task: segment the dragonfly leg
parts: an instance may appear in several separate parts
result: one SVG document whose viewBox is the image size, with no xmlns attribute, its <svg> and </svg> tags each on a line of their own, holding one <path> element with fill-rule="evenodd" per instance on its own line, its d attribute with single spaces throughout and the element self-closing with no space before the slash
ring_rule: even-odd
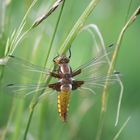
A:
<svg viewBox="0 0 140 140">
<path fill-rule="evenodd" d="M 53 62 L 56 63 L 55 59 L 60 55 L 57 55 L 57 56 L 53 58 Z"/>
<path fill-rule="evenodd" d="M 81 69 L 78 70 L 72 73 L 72 77 L 73 77 L 80 74 L 81 73 Z"/>
</svg>

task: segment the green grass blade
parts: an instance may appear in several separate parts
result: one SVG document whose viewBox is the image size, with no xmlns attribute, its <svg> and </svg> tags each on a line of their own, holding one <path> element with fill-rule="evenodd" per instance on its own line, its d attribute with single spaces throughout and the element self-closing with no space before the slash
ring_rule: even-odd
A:
<svg viewBox="0 0 140 140">
<path fill-rule="evenodd" d="M 135 21 L 137 17 L 140 13 L 140 6 L 139 6 L 132 15 L 129 19 L 125 25 L 122 29 L 116 43 L 114 52 L 113 53 L 109 69 L 108 70 L 107 76 L 109 76 L 113 73 L 115 66 L 117 58 L 117 56 L 119 52 L 120 47 L 122 42 L 123 37 L 125 32 L 131 24 Z M 102 105 L 101 112 L 100 116 L 98 129 L 97 133 L 96 140 L 100 140 L 101 139 L 101 135 L 103 130 L 103 127 L 105 119 L 105 114 L 107 110 L 108 96 L 108 81 L 106 81 L 103 92 L 102 97 Z M 118 121 L 118 117 L 120 116 L 117 116 L 116 124 Z M 118 104 L 118 110 L 120 110 L 119 107 L 120 107 Z M 120 99 L 122 98 L 120 94 Z M 119 115 L 119 112 L 118 113 Z"/>
<path fill-rule="evenodd" d="M 38 97 L 40 93 L 38 91 L 33 98 L 30 105 L 30 110 L 29 119 L 28 120 L 26 130 L 25 128 L 24 139 L 22 140 L 26 140 L 27 136 L 27 135 L 29 128 L 32 118 L 33 113 L 35 108 L 38 103 L 39 99 L 38 101 Z M 45 65 L 47 64 L 48 58 L 52 47 L 53 41 L 55 37 L 55 36 L 59 23 L 62 13 L 65 2 L 66 1 L 64 1 L 60 12 L 58 18 L 55 28 L 51 41 L 50 45 L 49 46 L 49 50 L 46 58 Z M 42 78 L 42 75 L 39 81 L 39 84 Z M 43 91 L 45 90 L 41 91 L 41 93 L 45 92 Z"/>
<path fill-rule="evenodd" d="M 77 21 L 76 23 L 68 35 L 66 39 L 62 45 L 59 52 L 61 53 L 59 54 L 65 54 L 68 49 L 70 48 L 73 41 L 77 35 L 84 25 L 84 24 L 88 17 L 94 9 L 100 0 L 91 0 L 91 1 L 85 10 Z"/>
<path fill-rule="evenodd" d="M 63 1 L 66 1 L 64 0 L 57 0 L 48 11 L 48 12 L 44 14 L 44 15 L 40 17 L 33 23 L 32 28 L 34 28 L 38 26 L 40 24 L 47 18 L 49 17 L 47 16 L 50 16 L 60 5 Z"/>
<path fill-rule="evenodd" d="M 124 129 L 128 123 L 131 118 L 132 117 L 128 117 L 128 118 L 124 123 L 116 135 L 114 136 L 113 140 L 117 140 L 121 133 Z"/>
</svg>

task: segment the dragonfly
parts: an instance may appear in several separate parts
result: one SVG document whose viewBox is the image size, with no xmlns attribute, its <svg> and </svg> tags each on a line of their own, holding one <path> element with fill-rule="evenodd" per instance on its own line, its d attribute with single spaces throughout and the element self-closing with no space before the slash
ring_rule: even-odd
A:
<svg viewBox="0 0 140 140">
<path fill-rule="evenodd" d="M 31 80 L 34 78 L 39 77 L 39 75 L 44 74 L 45 76 L 49 76 L 55 79 L 57 79 L 57 81 L 53 83 L 49 83 L 47 86 L 45 80 L 41 83 L 40 84 L 36 83 L 35 84 L 31 83 L 24 84 L 10 83 L 5 87 L 11 91 L 9 92 L 13 92 L 17 94 L 21 94 L 24 93 L 25 95 L 29 95 L 34 93 L 43 91 L 50 92 L 56 91 L 58 94 L 57 104 L 58 112 L 62 121 L 66 122 L 67 120 L 68 113 L 68 109 L 70 98 L 72 91 L 77 90 L 87 90 L 95 95 L 96 93 L 95 89 L 103 87 L 107 79 L 109 83 L 112 83 L 117 80 L 116 77 L 116 73 L 112 74 L 111 76 L 107 77 L 105 71 L 102 69 L 108 65 L 107 57 L 110 54 L 103 51 L 96 56 L 98 57 L 93 58 L 87 62 L 81 65 L 73 71 L 72 69 L 69 63 L 70 63 L 71 55 L 71 50 L 69 56 L 63 55 L 65 54 L 56 56 L 53 60 L 54 64 L 58 66 L 57 70 L 52 70 L 35 65 L 27 61 L 22 59 L 15 56 L 9 55 L 9 60 L 6 66 L 13 69 L 21 67 L 23 72 L 25 69 L 28 78 Z M 19 72 L 15 70 L 17 73 Z M 35 73 L 34 75 L 32 74 Z"/>
</svg>

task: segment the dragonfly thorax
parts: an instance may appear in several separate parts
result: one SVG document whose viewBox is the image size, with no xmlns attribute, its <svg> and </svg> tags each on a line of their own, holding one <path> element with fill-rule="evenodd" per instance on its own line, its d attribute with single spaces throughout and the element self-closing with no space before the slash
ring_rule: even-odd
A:
<svg viewBox="0 0 140 140">
<path fill-rule="evenodd" d="M 61 85 L 70 84 L 72 84 L 72 78 L 62 78 L 60 81 Z"/>
<path fill-rule="evenodd" d="M 71 69 L 69 65 L 66 63 L 62 64 L 60 64 L 60 70 L 62 74 L 70 74 L 71 73 Z"/>
<path fill-rule="evenodd" d="M 72 88 L 72 85 L 70 84 L 63 84 L 65 85 L 61 85 L 61 91 L 66 92 L 70 92 Z"/>
</svg>

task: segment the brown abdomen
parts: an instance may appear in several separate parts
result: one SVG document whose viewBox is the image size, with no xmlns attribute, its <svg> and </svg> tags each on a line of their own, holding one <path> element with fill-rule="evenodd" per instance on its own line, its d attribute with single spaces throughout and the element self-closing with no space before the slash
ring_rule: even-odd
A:
<svg viewBox="0 0 140 140">
<path fill-rule="evenodd" d="M 67 120 L 67 115 L 69 103 L 70 96 L 70 92 L 62 91 L 61 91 L 58 96 L 58 111 L 61 119 L 66 122 Z"/>
</svg>

